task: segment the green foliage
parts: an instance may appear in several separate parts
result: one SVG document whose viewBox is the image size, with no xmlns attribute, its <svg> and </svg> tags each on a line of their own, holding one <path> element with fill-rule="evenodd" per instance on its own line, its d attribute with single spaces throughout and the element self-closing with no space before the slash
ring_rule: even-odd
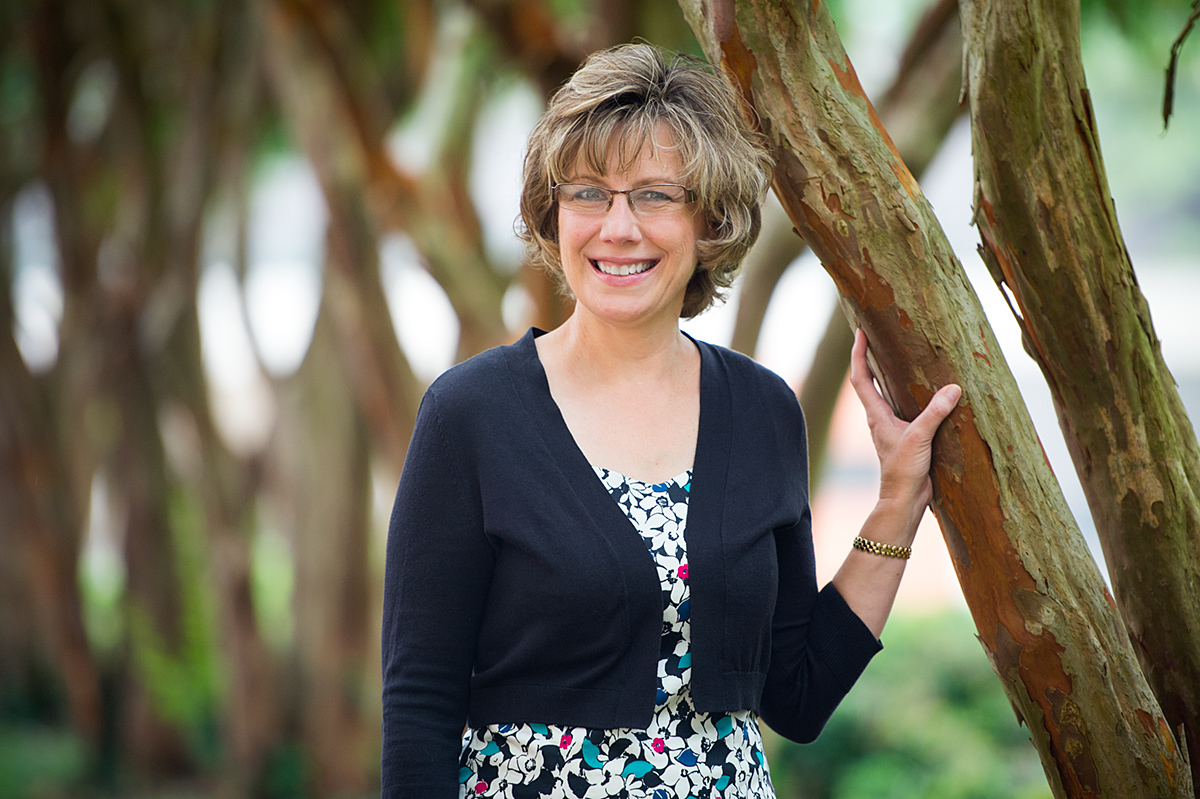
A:
<svg viewBox="0 0 1200 799">
<path fill-rule="evenodd" d="M 39 797 L 65 796 L 70 787 L 82 784 L 87 766 L 87 755 L 81 742 L 69 732 L 38 727 L 0 728 L 0 796 L 10 799 L 21 799 Z"/>
<path fill-rule="evenodd" d="M 176 565 L 181 588 L 180 640 L 177 647 L 172 647 L 159 636 L 146 609 L 135 606 L 129 607 L 128 628 L 132 654 L 142 681 L 152 696 L 157 710 L 164 718 L 177 723 L 189 734 L 195 752 L 203 761 L 217 758 L 217 723 L 221 685 L 219 679 L 219 653 L 216 647 L 216 621 L 211 592 L 204 590 L 209 583 L 204 542 L 204 518 L 196 497 L 178 491 L 173 495 L 170 506 L 173 538 L 177 554 Z"/>
<path fill-rule="evenodd" d="M 267 527 L 257 531 L 253 538 L 251 575 L 254 604 L 264 638 L 279 651 L 287 651 L 293 636 L 293 618 L 292 603 L 295 579 L 295 568 L 289 544 L 282 534 L 273 528 Z"/>
<path fill-rule="evenodd" d="M 125 630 L 120 606 L 125 584 L 125 569 L 119 554 L 110 548 L 95 547 L 80 560 L 79 579 L 82 596 L 85 627 L 89 641 L 96 652 L 107 655 L 115 653 Z"/>
<path fill-rule="evenodd" d="M 38 107 L 37 78 L 34 65 L 26 52 L 0 35 L 0 165 L 0 204 L 8 201 L 8 194 L 33 171 L 40 146 L 34 128 Z M 0 16 L 0 27 L 6 21 Z"/>
<path fill-rule="evenodd" d="M 1125 32 L 1138 35 L 1162 25 L 1174 26 L 1177 31 L 1187 17 L 1192 0 L 1081 0 L 1080 5 L 1082 18 L 1089 22 L 1104 20 L 1115 25 Z"/>
<path fill-rule="evenodd" d="M 569 27 L 580 27 L 587 24 L 591 20 L 592 3 L 587 0 L 548 0 L 547 4 L 555 17 Z"/>
<path fill-rule="evenodd" d="M 307 795 L 306 787 L 309 779 L 308 765 L 300 745 L 295 742 L 283 742 L 272 754 L 265 770 L 263 794 L 266 799 L 304 799 Z"/>
<path fill-rule="evenodd" d="M 780 799 L 1040 799 L 1050 796 L 1037 754 L 1020 726 L 976 639 L 970 618 L 959 611 L 892 619 L 885 634 L 885 649 L 875 659 L 814 744 L 801 746 L 778 738 L 770 754 L 772 777 Z"/>
</svg>

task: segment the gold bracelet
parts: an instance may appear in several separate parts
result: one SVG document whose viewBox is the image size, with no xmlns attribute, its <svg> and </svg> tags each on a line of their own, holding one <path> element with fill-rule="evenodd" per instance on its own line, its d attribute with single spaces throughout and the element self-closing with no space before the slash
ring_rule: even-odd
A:
<svg viewBox="0 0 1200 799">
<path fill-rule="evenodd" d="M 878 555 L 903 559 L 909 559 L 912 553 L 911 547 L 891 545 L 892 544 L 885 544 L 865 539 L 860 536 L 856 536 L 853 542 L 853 547 L 862 551 Z"/>
</svg>

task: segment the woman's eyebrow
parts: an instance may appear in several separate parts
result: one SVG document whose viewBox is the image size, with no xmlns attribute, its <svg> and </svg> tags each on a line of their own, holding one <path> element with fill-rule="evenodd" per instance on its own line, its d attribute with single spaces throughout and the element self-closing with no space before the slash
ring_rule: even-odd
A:
<svg viewBox="0 0 1200 799">
<path fill-rule="evenodd" d="M 681 185 L 678 179 L 663 175 L 654 175 L 635 182 L 630 188 L 635 188 L 650 185 Z M 589 183 L 603 187 L 605 187 L 604 182 L 607 178 L 591 173 L 583 173 L 572 178 L 568 181 L 563 182 L 576 182 Z"/>
</svg>

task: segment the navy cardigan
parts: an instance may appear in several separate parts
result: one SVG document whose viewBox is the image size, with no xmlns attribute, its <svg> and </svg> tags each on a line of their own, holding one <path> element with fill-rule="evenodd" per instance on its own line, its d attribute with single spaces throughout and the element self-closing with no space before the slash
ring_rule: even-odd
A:
<svg viewBox="0 0 1200 799">
<path fill-rule="evenodd" d="M 598 728 L 646 728 L 654 713 L 663 601 L 654 563 L 641 538 L 596 477 L 552 400 L 531 331 L 514 345 L 492 349 L 442 374 L 424 396 L 396 498 L 388 535 L 383 624 L 383 796 L 457 797 L 462 726 L 527 722 Z M 807 487 L 806 443 L 802 416 L 794 394 L 780 378 L 742 355 L 697 341 L 701 355 L 700 418 L 686 531 L 691 599 L 692 695 L 698 711 L 756 710 L 775 731 L 799 741 L 812 740 L 880 645 L 832 586 L 816 590 Z"/>
</svg>

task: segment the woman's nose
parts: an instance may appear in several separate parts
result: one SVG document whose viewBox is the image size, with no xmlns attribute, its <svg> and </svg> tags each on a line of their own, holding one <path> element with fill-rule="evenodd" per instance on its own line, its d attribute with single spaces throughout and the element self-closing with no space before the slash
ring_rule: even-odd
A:
<svg viewBox="0 0 1200 799">
<path fill-rule="evenodd" d="M 640 230 L 637 217 L 632 208 L 627 195 L 623 194 L 613 195 L 612 203 L 605 215 L 601 233 L 602 239 L 622 241 L 640 239 Z"/>
</svg>

